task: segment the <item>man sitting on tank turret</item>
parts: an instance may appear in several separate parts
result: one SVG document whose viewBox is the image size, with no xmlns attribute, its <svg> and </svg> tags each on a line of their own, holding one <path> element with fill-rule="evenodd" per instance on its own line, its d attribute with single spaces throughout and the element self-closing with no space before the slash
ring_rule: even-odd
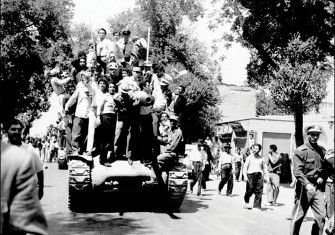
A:
<svg viewBox="0 0 335 235">
<path fill-rule="evenodd" d="M 185 146 L 183 135 L 178 123 L 178 117 L 174 115 L 170 116 L 171 129 L 170 133 L 168 135 L 168 143 L 166 146 L 165 150 L 161 154 L 157 156 L 157 160 L 159 167 L 161 171 L 166 171 L 177 161 L 179 156 L 184 154 Z"/>
</svg>

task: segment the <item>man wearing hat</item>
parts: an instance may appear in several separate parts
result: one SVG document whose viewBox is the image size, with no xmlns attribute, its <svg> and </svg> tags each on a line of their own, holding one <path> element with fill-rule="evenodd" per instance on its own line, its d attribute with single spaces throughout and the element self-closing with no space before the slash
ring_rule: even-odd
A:
<svg viewBox="0 0 335 235">
<path fill-rule="evenodd" d="M 181 130 L 178 125 L 178 117 L 174 115 L 171 115 L 170 118 L 171 127 L 171 131 L 168 136 L 168 142 L 165 149 L 161 154 L 157 156 L 157 160 L 159 167 L 162 171 L 166 171 L 171 164 L 175 161 L 178 160 L 178 156 L 180 155 L 184 155 L 185 148 L 183 134 Z"/>
<path fill-rule="evenodd" d="M 142 72 L 141 73 L 141 68 L 136 66 L 137 67 L 133 67 L 132 72 L 132 76 L 128 77 L 124 77 L 120 82 L 121 83 L 119 84 L 124 83 L 131 88 L 132 92 L 139 91 L 139 81 L 141 80 L 141 76 Z"/>
<path fill-rule="evenodd" d="M 129 40 L 131 33 L 129 30 L 124 30 L 122 33 L 122 37 L 118 40 L 117 44 L 119 48 L 123 55 L 124 57 L 126 54 L 130 54 L 133 48 L 133 43 Z"/>
<path fill-rule="evenodd" d="M 136 160 L 138 152 L 138 147 L 139 125 L 138 120 L 139 114 L 138 107 L 139 101 L 133 99 L 130 94 L 133 90 L 130 84 L 126 82 L 121 82 L 119 87 L 119 91 L 114 97 L 115 104 L 115 108 L 117 115 L 117 121 L 115 130 L 114 151 L 115 155 L 117 159 L 122 159 L 124 155 L 126 156 L 130 165 L 132 164 L 133 160 Z"/>
<path fill-rule="evenodd" d="M 118 64 L 114 61 L 111 61 L 107 66 L 107 76 L 109 81 L 107 82 L 111 82 L 116 86 L 118 83 L 122 78 L 122 76 L 120 72 Z"/>
<path fill-rule="evenodd" d="M 221 171 L 221 180 L 218 186 L 218 194 L 220 194 L 225 184 L 228 182 L 227 187 L 226 195 L 228 196 L 232 196 L 233 184 L 233 173 L 235 170 L 234 162 L 234 158 L 232 154 L 230 152 L 231 147 L 229 143 L 224 143 L 222 148 L 219 153 L 219 168 Z"/>
<path fill-rule="evenodd" d="M 290 235 L 298 235 L 301 224 L 310 206 L 314 212 L 315 222 L 312 228 L 312 234 L 317 234 L 322 235 L 325 222 L 326 213 L 324 195 L 324 185 L 327 178 L 325 160 L 325 149 L 317 144 L 319 137 L 322 132 L 321 127 L 317 125 L 307 127 L 307 139 L 304 144 L 298 147 L 295 152 L 293 158 L 293 173 L 297 180 L 295 196 L 295 203 L 292 215 L 291 228 Z"/>
</svg>

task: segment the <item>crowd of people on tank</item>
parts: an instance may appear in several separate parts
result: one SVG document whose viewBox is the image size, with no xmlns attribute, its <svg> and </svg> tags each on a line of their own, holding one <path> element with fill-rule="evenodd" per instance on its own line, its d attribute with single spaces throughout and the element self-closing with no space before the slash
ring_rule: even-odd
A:
<svg viewBox="0 0 335 235">
<path fill-rule="evenodd" d="M 52 87 L 57 96 L 60 109 L 60 118 L 59 123 L 63 123 L 59 128 L 62 132 L 62 139 L 60 148 L 65 148 L 66 154 L 78 155 L 99 156 L 101 165 L 110 165 L 113 161 L 126 158 L 131 165 L 134 160 L 138 160 L 146 164 L 151 164 L 153 160 L 157 161 L 161 168 L 177 159 L 183 152 L 184 139 L 182 131 L 187 99 L 183 94 L 186 88 L 180 85 L 173 92 L 169 86 L 174 78 L 166 73 L 164 63 L 158 61 L 153 63 L 146 58 L 147 46 L 145 39 L 137 36 L 132 36 L 128 29 L 121 32 L 113 32 L 113 40 L 106 38 L 107 32 L 104 28 L 98 30 L 98 39 L 96 43 L 92 42 L 86 52 L 80 51 L 77 58 L 72 61 L 70 69 L 57 65 L 45 72 L 50 78 Z"/>
</svg>

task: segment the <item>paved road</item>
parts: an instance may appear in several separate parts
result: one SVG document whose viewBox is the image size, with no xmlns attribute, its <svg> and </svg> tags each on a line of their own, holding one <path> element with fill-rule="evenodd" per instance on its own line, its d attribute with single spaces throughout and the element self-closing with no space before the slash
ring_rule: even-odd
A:
<svg viewBox="0 0 335 235">
<path fill-rule="evenodd" d="M 288 187 L 282 186 L 278 201 L 280 205 L 274 208 L 269 207 L 265 207 L 259 212 L 243 209 L 243 195 L 245 191 L 245 182 L 236 182 L 234 186 L 233 197 L 227 197 L 223 195 L 217 195 L 216 188 L 218 184 L 218 179 L 208 182 L 207 190 L 203 191 L 203 195 L 199 197 L 188 192 L 181 208 L 181 212 L 170 215 L 165 213 L 145 212 L 126 212 L 122 216 L 118 213 L 73 213 L 68 210 L 67 205 L 68 200 L 67 175 L 67 170 L 58 170 L 56 163 L 49 163 L 47 169 L 45 169 L 45 193 L 41 203 L 48 220 L 49 226 L 49 234 L 61 234 L 68 235 L 72 234 L 89 235 L 97 234 L 101 235 L 106 234 L 172 234 L 176 235 L 181 234 L 185 235 L 190 234 L 203 234 L 252 235 L 284 235 L 289 234 L 289 222 L 286 218 L 291 212 L 293 201 L 293 190 Z M 310 211 L 307 216 L 307 221 L 303 223 L 300 234 L 310 234 L 310 230 L 313 222 L 313 216 Z"/>
</svg>

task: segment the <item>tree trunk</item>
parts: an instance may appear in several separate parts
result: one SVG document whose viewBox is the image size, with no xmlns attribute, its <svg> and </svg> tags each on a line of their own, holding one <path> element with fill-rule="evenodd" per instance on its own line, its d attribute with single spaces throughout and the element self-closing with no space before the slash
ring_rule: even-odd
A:
<svg viewBox="0 0 335 235">
<path fill-rule="evenodd" d="M 295 134 L 296 148 L 304 143 L 303 134 L 303 111 L 302 107 L 297 107 L 295 110 L 294 114 L 295 128 Z"/>
</svg>

